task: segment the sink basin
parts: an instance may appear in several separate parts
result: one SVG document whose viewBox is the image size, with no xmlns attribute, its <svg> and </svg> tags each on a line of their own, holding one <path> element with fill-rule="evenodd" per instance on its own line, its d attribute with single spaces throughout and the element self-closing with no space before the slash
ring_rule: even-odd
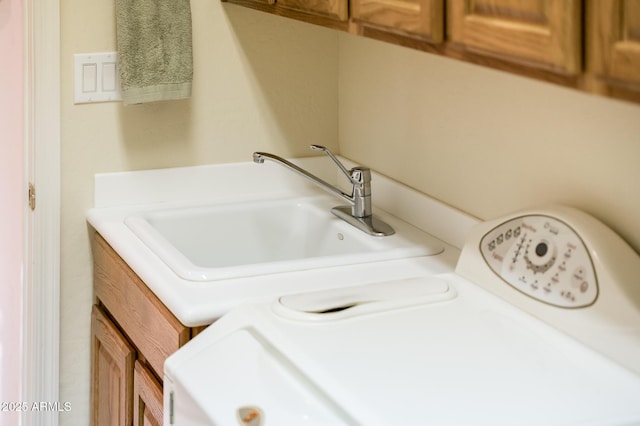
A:
<svg viewBox="0 0 640 426">
<path fill-rule="evenodd" d="M 284 272 L 438 254 L 443 250 L 442 245 L 432 237 L 412 226 L 388 215 L 383 216 L 396 230 L 396 235 L 385 237 L 369 236 L 331 214 L 330 210 L 335 204 L 335 199 L 327 197 L 307 197 L 291 199 L 272 200 L 158 210 L 127 217 L 125 221 L 128 228 L 181 278 L 192 281 L 209 281 Z"/>
</svg>

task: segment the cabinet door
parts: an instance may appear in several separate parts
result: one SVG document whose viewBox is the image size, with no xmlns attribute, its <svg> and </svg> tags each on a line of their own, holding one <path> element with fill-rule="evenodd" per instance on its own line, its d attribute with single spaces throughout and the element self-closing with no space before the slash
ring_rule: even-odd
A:
<svg viewBox="0 0 640 426">
<path fill-rule="evenodd" d="M 335 20 L 344 21 L 348 20 L 348 0 L 277 0 L 276 4 L 281 7 L 328 17 Z"/>
<path fill-rule="evenodd" d="M 390 30 L 427 39 L 432 42 L 441 42 L 443 38 L 444 17 L 443 12 L 444 0 L 352 0 L 352 17 L 364 25 L 369 24 L 383 27 Z"/>
<path fill-rule="evenodd" d="M 110 315 L 118 324 L 139 352 L 143 354 L 149 366 L 160 376 L 163 372 L 163 364 L 167 357 L 176 351 L 190 339 L 190 329 L 182 324 L 177 319 L 99 234 L 95 234 L 93 249 L 94 267 L 94 292 Z"/>
<path fill-rule="evenodd" d="M 134 369 L 134 393 L 133 397 L 134 405 L 134 415 L 133 426 L 162 426 L 163 414 L 163 402 L 162 387 L 157 380 L 148 369 L 143 366 L 139 361 L 136 361 Z"/>
<path fill-rule="evenodd" d="M 113 324 L 98 307 L 94 305 L 92 312 L 92 425 L 97 426 L 130 425 L 132 420 L 132 410 L 133 372 L 135 354 L 134 350 Z"/>
<path fill-rule="evenodd" d="M 461 44 L 467 49 L 499 58 L 565 74 L 577 74 L 581 68 L 581 0 L 447 0 L 447 36 L 453 41 Z"/>
<path fill-rule="evenodd" d="M 616 84 L 640 90 L 640 0 L 591 0 L 588 4 L 587 14 L 588 18 L 587 36 L 588 40 L 588 65 L 591 71 L 601 78 L 612 84 Z"/>
</svg>

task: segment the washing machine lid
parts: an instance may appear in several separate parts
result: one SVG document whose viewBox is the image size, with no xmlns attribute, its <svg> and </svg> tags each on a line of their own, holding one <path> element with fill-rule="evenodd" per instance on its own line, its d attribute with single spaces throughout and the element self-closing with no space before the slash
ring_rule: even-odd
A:
<svg viewBox="0 0 640 426">
<path fill-rule="evenodd" d="M 268 304 L 248 305 L 233 311 L 169 359 L 165 366 L 167 381 L 172 387 L 176 419 L 180 418 L 180 408 L 193 404 L 203 413 L 200 424 L 332 425 L 349 424 L 384 425 L 420 424 L 565 425 L 603 425 L 640 423 L 640 377 L 453 273 L 436 278 L 424 278 L 410 283 L 406 300 L 419 299 L 421 303 L 384 302 L 384 296 L 368 304 L 359 304 L 340 310 L 322 309 L 317 313 L 302 312 L 291 316 L 292 304 L 284 306 L 282 300 Z M 257 423 L 244 423 L 239 413 L 243 407 L 252 410 L 245 419 Z M 351 294 L 366 294 L 366 288 L 352 289 Z M 415 293 L 421 282 L 424 290 L 421 296 Z M 358 306 L 361 313 L 347 313 Z M 175 424 L 196 424 L 177 420 Z M 383 294 L 379 287 L 372 293 Z"/>
</svg>

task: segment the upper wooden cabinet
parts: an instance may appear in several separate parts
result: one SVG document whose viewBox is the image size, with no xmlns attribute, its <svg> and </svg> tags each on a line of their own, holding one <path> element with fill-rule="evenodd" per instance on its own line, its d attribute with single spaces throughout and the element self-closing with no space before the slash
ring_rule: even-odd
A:
<svg viewBox="0 0 640 426">
<path fill-rule="evenodd" d="M 330 28 L 346 31 L 349 25 L 349 0 L 222 0 L 222 1 L 262 11 L 273 14 L 295 19 Z"/>
<path fill-rule="evenodd" d="M 633 101 L 640 103 L 640 0 L 223 0 L 243 6 L 437 54 L 577 89 Z"/>
<path fill-rule="evenodd" d="M 466 49 L 482 54 L 494 56 L 506 60 L 566 74 L 577 74 L 581 69 L 581 0 L 447 0 L 447 36 L 451 41 L 463 45 Z"/>
<path fill-rule="evenodd" d="M 351 0 L 351 12 L 354 20 L 364 25 L 372 25 L 403 34 L 420 37 L 434 43 L 442 42 L 444 34 L 444 0 Z"/>
<path fill-rule="evenodd" d="M 276 3 L 279 7 L 290 9 L 323 16 L 340 21 L 345 21 L 349 18 L 348 9 L 348 0 L 277 0 Z"/>
<path fill-rule="evenodd" d="M 625 89 L 640 90 L 640 0 L 590 0 L 587 4 L 587 60 L 588 70 L 604 83 Z"/>
</svg>

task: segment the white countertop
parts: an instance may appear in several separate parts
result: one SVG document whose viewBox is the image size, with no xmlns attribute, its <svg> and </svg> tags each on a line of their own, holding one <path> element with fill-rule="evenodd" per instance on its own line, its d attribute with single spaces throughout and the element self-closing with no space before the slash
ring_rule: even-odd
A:
<svg viewBox="0 0 640 426">
<path fill-rule="evenodd" d="M 207 282 L 194 282 L 180 278 L 125 225 L 124 220 L 128 216 L 160 209 L 234 202 L 242 200 L 274 199 L 306 196 L 325 193 L 292 173 L 274 164 L 261 165 L 248 162 L 240 163 L 95 175 L 95 207 L 86 214 L 90 223 L 181 322 L 188 326 L 208 325 L 232 308 L 246 301 L 270 300 L 281 295 L 309 290 L 330 288 L 413 277 L 453 271 L 457 259 L 467 233 L 477 220 L 374 172 L 372 186 L 374 211 L 382 210 L 440 239 L 446 249 L 437 255 L 370 263 Z M 337 168 L 323 156 L 294 160 L 297 164 L 331 183 L 338 181 Z"/>
</svg>

